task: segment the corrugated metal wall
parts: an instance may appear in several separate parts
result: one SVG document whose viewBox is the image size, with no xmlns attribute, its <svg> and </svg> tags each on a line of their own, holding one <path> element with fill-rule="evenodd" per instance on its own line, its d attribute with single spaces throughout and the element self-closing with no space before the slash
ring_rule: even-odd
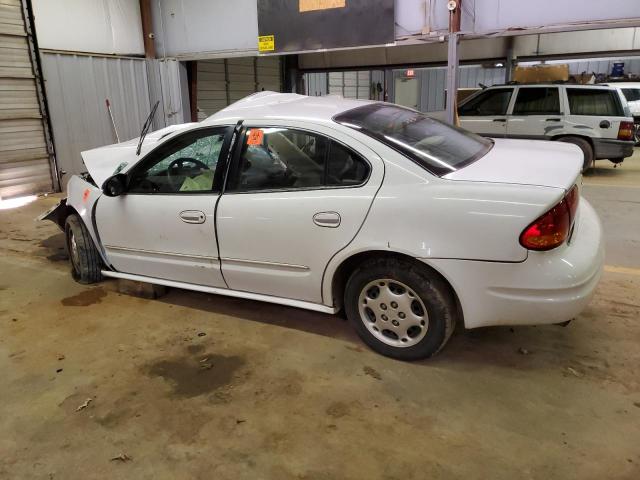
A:
<svg viewBox="0 0 640 480">
<path fill-rule="evenodd" d="M 330 94 L 336 94 L 348 98 L 360 98 L 369 99 L 373 95 L 372 86 L 379 82 L 384 88 L 384 70 L 379 70 L 353 72 L 324 72 L 308 73 L 304 74 L 306 95 L 327 95 L 327 79 Z M 428 68 L 413 68 L 415 76 L 418 80 L 419 98 L 418 109 L 425 112 L 444 110 L 445 106 L 446 72 L 446 67 L 430 67 Z M 505 79 L 505 68 L 485 68 L 480 65 L 465 65 L 460 67 L 460 88 L 476 88 L 479 84 L 490 85 L 504 83 Z M 395 97 L 394 92 L 395 79 L 403 77 L 406 73 L 406 69 L 388 70 L 387 92 L 389 101 L 393 102 Z M 382 93 L 376 98 L 382 100 Z"/>
<path fill-rule="evenodd" d="M 116 139 L 105 103 L 106 98 L 110 100 L 117 129 L 121 141 L 137 137 L 143 123 L 150 111 L 150 101 L 145 60 L 136 58 L 121 58 L 41 52 L 44 79 L 59 169 L 70 174 L 77 174 L 86 171 L 79 153 L 84 150 L 115 143 Z M 67 176 L 63 178 L 62 187 L 66 187 Z"/>
<path fill-rule="evenodd" d="M 37 81 L 31 61 L 30 49 L 20 0 L 3 0 L 0 4 L 0 196 L 5 198 L 27 194 L 46 192 L 53 190 L 50 158 L 46 141 L 45 128 L 38 98 Z"/>
<path fill-rule="evenodd" d="M 265 90 L 282 91 L 281 72 L 281 66 L 279 57 L 265 56 L 267 57 L 243 57 L 226 59 L 204 60 L 197 60 L 197 94 L 198 120 L 204 119 L 230 104 L 247 96 L 257 91 Z"/>
</svg>

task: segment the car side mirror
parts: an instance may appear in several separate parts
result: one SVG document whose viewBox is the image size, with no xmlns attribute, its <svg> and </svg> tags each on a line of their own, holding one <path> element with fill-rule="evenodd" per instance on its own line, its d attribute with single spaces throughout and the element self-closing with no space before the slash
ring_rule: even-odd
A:
<svg viewBox="0 0 640 480">
<path fill-rule="evenodd" d="M 103 183 L 102 188 L 103 193 L 107 196 L 112 197 L 120 196 L 126 192 L 127 178 L 125 174 L 120 173 L 110 177 Z"/>
</svg>

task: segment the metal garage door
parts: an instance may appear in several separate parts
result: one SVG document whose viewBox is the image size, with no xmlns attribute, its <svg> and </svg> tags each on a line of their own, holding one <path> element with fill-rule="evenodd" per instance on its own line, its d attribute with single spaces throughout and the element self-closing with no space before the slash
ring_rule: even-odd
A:
<svg viewBox="0 0 640 480">
<path fill-rule="evenodd" d="M 30 49 L 20 0 L 0 0 L 0 197 L 4 198 L 51 191 L 53 187 L 50 160 L 38 95 L 37 80 L 32 67 Z"/>
<path fill-rule="evenodd" d="M 197 65 L 197 97 L 198 119 L 201 120 L 213 114 L 230 104 L 254 92 L 263 90 L 282 91 L 280 59 L 276 57 L 250 57 L 248 58 L 238 58 L 211 60 L 198 60 Z"/>
<path fill-rule="evenodd" d="M 369 99 L 371 88 L 371 71 L 351 71 L 349 72 L 329 72 L 329 94 L 339 95 L 345 98 L 360 99 Z"/>
</svg>

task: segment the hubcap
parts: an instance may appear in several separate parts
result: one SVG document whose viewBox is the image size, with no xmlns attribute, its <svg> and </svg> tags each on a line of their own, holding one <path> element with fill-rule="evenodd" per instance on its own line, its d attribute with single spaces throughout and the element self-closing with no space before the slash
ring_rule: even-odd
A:
<svg viewBox="0 0 640 480">
<path fill-rule="evenodd" d="M 77 271 L 80 263 L 78 247 L 74 233 L 70 231 L 69 238 L 69 244 L 72 263 L 74 267 Z"/>
<path fill-rule="evenodd" d="M 371 333 L 379 340 L 388 345 L 396 347 L 410 347 L 421 341 L 427 333 L 428 327 L 428 316 L 426 307 L 418 295 L 407 285 L 392 279 L 378 279 L 367 284 L 362 290 L 359 297 L 359 311 L 362 322 Z"/>
</svg>

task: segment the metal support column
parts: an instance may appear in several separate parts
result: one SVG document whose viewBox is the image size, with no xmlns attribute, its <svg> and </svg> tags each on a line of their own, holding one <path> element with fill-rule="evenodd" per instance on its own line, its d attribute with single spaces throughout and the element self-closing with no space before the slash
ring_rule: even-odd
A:
<svg viewBox="0 0 640 480">
<path fill-rule="evenodd" d="M 459 64 L 458 57 L 458 51 L 459 33 L 451 32 L 448 37 L 448 53 L 447 76 L 446 119 L 449 124 L 456 124 L 457 95 L 458 87 L 458 68 Z"/>
</svg>

